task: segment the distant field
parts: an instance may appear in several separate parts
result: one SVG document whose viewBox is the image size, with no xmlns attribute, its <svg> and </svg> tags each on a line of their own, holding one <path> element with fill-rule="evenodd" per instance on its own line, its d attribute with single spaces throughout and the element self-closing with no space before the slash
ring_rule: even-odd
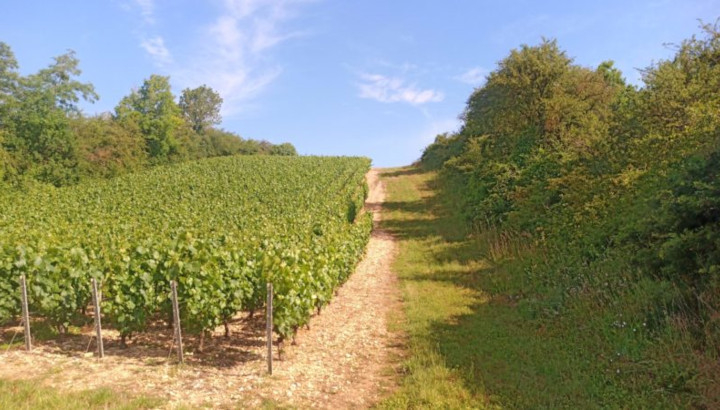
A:
<svg viewBox="0 0 720 410">
<path fill-rule="evenodd" d="M 35 187 L 26 192 L 0 192 L 0 322 L 16 316 L 20 310 L 18 280 L 21 275 L 27 275 L 31 313 L 50 321 L 62 334 L 73 321 L 82 320 L 90 299 L 90 278 L 101 281 L 105 319 L 124 336 L 144 330 L 151 319 L 169 317 L 169 281 L 178 280 L 183 322 L 188 331 L 197 333 L 215 328 L 240 311 L 262 307 L 267 280 L 275 283 L 275 330 L 284 338 L 309 320 L 310 312 L 328 302 L 335 288 L 347 278 L 364 251 L 372 225 L 369 216 L 358 217 L 367 190 L 364 178 L 371 162 L 366 158 L 312 157 L 228 157 L 180 164 L 62 189 Z"/>
</svg>

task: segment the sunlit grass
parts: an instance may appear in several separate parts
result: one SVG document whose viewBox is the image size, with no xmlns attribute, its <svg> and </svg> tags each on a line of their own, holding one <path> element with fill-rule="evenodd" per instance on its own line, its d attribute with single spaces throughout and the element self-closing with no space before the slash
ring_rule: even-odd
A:
<svg viewBox="0 0 720 410">
<path fill-rule="evenodd" d="M 70 410 L 101 409 L 142 409 L 157 408 L 163 404 L 162 400 L 144 397 L 132 397 L 128 394 L 116 392 L 106 388 L 75 392 L 62 392 L 58 390 L 42 386 L 40 380 L 6 380 L 0 379 L 0 408 L 5 409 L 57 409 Z"/>
<path fill-rule="evenodd" d="M 408 334 L 409 357 L 405 363 L 406 377 L 399 391 L 379 406 L 389 408 L 454 408 L 485 407 L 486 399 L 478 389 L 471 388 L 463 382 L 462 370 L 450 366 L 436 343 L 434 326 L 438 323 L 451 323 L 461 315 L 470 314 L 473 306 L 486 300 L 482 292 L 462 285 L 463 280 L 471 280 L 472 273 L 482 268 L 482 264 L 475 261 L 460 262 L 455 256 L 448 255 L 463 251 L 444 238 L 462 239 L 465 235 L 458 225 L 443 225 L 428 209 L 424 201 L 433 193 L 426 185 L 432 177 L 432 174 L 404 173 L 401 168 L 394 177 L 391 170 L 384 174 L 388 196 L 382 224 L 400 239 L 398 256 L 393 266 L 401 280 L 405 306 L 405 317 L 401 324 L 402 330 Z"/>
<path fill-rule="evenodd" d="M 536 266 L 523 264 L 546 260 L 546 255 L 526 237 L 492 230 L 469 233 L 466 222 L 453 211 L 453 198 L 441 196 L 435 174 L 411 168 L 384 171 L 383 175 L 388 194 L 383 223 L 399 240 L 399 252 L 393 267 L 400 279 L 404 300 L 404 317 L 399 326 L 408 336 L 408 351 L 403 382 L 399 390 L 379 406 L 385 408 L 669 408 L 687 405 L 687 399 L 652 388 L 658 382 L 649 379 L 645 364 L 638 361 L 649 348 L 668 348 L 651 345 L 653 339 L 631 327 L 613 328 L 614 316 L 636 310 L 628 296 L 616 297 L 609 304 L 598 299 L 598 286 L 573 291 L 586 292 L 573 299 L 551 283 L 531 296 L 523 294 L 538 281 L 526 275 L 539 271 Z M 617 272 L 623 267 L 608 267 Z"/>
</svg>

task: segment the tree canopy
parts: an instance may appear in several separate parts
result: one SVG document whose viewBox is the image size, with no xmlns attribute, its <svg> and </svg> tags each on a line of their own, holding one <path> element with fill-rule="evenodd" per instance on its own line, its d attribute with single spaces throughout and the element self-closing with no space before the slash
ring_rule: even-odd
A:
<svg viewBox="0 0 720 410">
<path fill-rule="evenodd" d="M 179 148 L 176 136 L 177 130 L 182 122 L 179 108 L 174 99 L 171 89 L 169 77 L 154 75 L 146 79 L 140 89 L 123 98 L 115 109 L 117 119 L 126 122 L 136 122 L 146 141 L 148 156 L 153 160 L 160 162 L 166 161 L 172 156 L 177 154 Z"/>
<path fill-rule="evenodd" d="M 194 131 L 198 133 L 203 133 L 208 127 L 221 123 L 220 111 L 223 100 L 219 94 L 215 90 L 205 85 L 192 89 L 187 88 L 183 90 L 180 97 L 179 104 L 183 117 L 190 123 Z"/>
<path fill-rule="evenodd" d="M 184 89 L 178 103 L 173 93 L 169 76 L 152 75 L 119 102 L 113 115 L 85 116 L 77 105 L 82 101 L 93 102 L 99 98 L 92 84 L 80 81 L 81 72 L 78 59 L 73 51 L 55 57 L 52 64 L 36 73 L 24 76 L 19 73 L 19 65 L 9 45 L 0 41 L 0 181 L 20 182 L 29 178 L 57 186 L 74 184 L 86 177 L 110 177 L 151 165 L 225 155 L 296 155 L 295 148 L 290 144 L 274 145 L 264 141 L 246 140 L 236 134 L 212 128 L 220 122 L 221 97 L 216 91 L 204 85 L 194 89 Z"/>
</svg>

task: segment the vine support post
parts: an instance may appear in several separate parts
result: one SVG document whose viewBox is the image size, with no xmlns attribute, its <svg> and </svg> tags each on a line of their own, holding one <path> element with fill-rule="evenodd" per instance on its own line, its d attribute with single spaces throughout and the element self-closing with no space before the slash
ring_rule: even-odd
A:
<svg viewBox="0 0 720 410">
<path fill-rule="evenodd" d="M 21 292 L 22 312 L 24 328 L 25 342 L 25 347 L 27 351 L 32 351 L 32 345 L 30 327 L 29 313 L 28 302 L 27 289 L 26 278 L 23 274 L 20 279 L 21 285 Z"/>
<path fill-rule="evenodd" d="M 179 309 L 177 293 L 177 285 L 175 280 L 171 281 L 172 302 L 173 316 L 174 332 L 174 336 L 177 346 L 177 353 L 178 361 L 182 364 L 184 361 L 181 329 Z"/>
<path fill-rule="evenodd" d="M 268 370 L 268 374 L 272 375 L 272 368 L 273 364 L 272 351 L 273 325 L 273 287 L 272 283 L 267 283 L 266 323 L 267 362 Z"/>
<path fill-rule="evenodd" d="M 99 359 L 104 357 L 104 345 L 102 335 L 101 315 L 100 306 L 100 295 L 98 291 L 97 280 L 94 278 L 92 278 L 92 296 L 94 308 L 95 316 L 95 325 L 97 344 L 97 350 Z"/>
</svg>

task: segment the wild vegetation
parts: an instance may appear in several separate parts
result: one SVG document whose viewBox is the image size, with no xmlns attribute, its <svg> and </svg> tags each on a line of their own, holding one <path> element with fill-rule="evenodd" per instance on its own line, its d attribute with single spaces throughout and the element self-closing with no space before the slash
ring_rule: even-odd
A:
<svg viewBox="0 0 720 410">
<path fill-rule="evenodd" d="M 494 264 L 493 274 L 478 277 L 492 304 L 510 306 L 544 339 L 562 338 L 574 353 L 562 360 L 579 362 L 576 373 L 594 381 L 586 386 L 614 386 L 593 391 L 598 403 L 647 405 L 656 401 L 670 406 L 691 405 L 710 408 L 720 405 L 717 378 L 720 347 L 720 92 L 720 33 L 716 24 L 702 25 L 702 33 L 675 46 L 675 56 L 642 70 L 644 86 L 628 85 L 610 60 L 592 69 L 575 64 L 552 40 L 513 50 L 471 95 L 462 117 L 464 124 L 458 133 L 440 135 L 424 152 L 419 166 L 438 171 L 441 190 L 466 222 L 485 257 Z M 533 404 L 514 389 L 502 389 L 506 399 L 522 407 Z M 529 361 L 535 370 L 543 368 L 533 355 Z M 549 373 L 561 367 L 546 366 Z"/>
<path fill-rule="evenodd" d="M 371 228 L 370 214 L 358 215 L 368 190 L 364 178 L 371 162 L 365 158 L 236 156 L 188 162 L 60 189 L 41 185 L 22 193 L 12 189 L 0 194 L 0 320 L 6 321 L 20 313 L 18 279 L 25 274 L 29 284 L 30 309 L 36 317 L 46 318 L 62 335 L 71 323 L 83 320 L 83 314 L 90 301 L 90 279 L 94 278 L 101 282 L 105 320 L 121 332 L 122 342 L 134 332 L 144 331 L 151 321 L 171 319 L 170 280 L 177 281 L 185 331 L 202 335 L 233 318 L 239 311 L 251 311 L 263 306 L 267 281 L 274 284 L 275 301 L 274 318 L 277 333 L 285 339 L 329 301 L 336 288 L 345 281 L 364 252 Z"/>
<path fill-rule="evenodd" d="M 169 77 L 153 75 L 144 81 L 141 87 L 121 100 L 113 112 L 90 117 L 84 116 L 78 107 L 79 100 L 93 102 L 99 98 L 91 84 L 81 82 L 77 78 L 80 74 L 79 61 L 72 51 L 55 58 L 54 63 L 34 74 L 23 76 L 18 73 L 18 64 L 8 44 L 0 42 L 0 182 L 5 181 L 16 185 L 31 180 L 58 186 L 74 185 L 82 179 L 97 177 L 110 177 L 156 165 L 210 157 L 243 154 L 297 155 L 295 147 L 288 143 L 274 145 L 265 141 L 246 140 L 233 133 L 214 128 L 219 122 L 222 99 L 217 92 L 206 86 L 183 90 L 178 103 L 172 92 Z"/>
</svg>

